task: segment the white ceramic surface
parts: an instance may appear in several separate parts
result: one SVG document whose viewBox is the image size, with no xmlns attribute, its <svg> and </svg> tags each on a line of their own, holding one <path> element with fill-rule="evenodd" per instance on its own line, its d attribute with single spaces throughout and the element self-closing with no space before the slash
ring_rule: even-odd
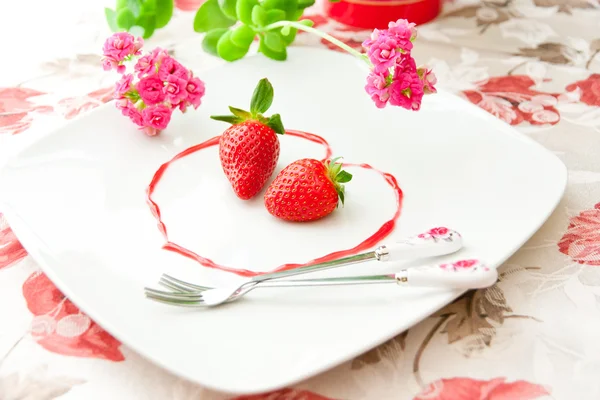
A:
<svg viewBox="0 0 600 400">
<path fill-rule="evenodd" d="M 365 73 L 350 57 L 332 52 L 295 48 L 284 64 L 257 55 L 201 75 L 207 84 L 207 94 L 199 111 L 177 116 L 161 137 L 146 138 L 110 104 L 90 112 L 25 149 L 4 167 L 0 175 L 0 207 L 25 247 L 60 289 L 103 327 L 134 350 L 175 373 L 214 389 L 234 393 L 260 392 L 291 384 L 334 366 L 394 336 L 454 299 L 461 291 L 376 286 L 261 290 L 229 306 L 206 310 L 189 310 L 164 306 L 144 299 L 142 287 L 155 284 L 162 271 L 192 281 L 216 284 L 242 279 L 231 274 L 210 270 L 182 256 L 162 249 L 163 240 L 145 202 L 145 189 L 158 166 L 183 149 L 219 134 L 227 125 L 209 119 L 208 115 L 225 113 L 227 104 L 247 109 L 252 90 L 259 79 L 268 76 L 276 91 L 271 113 L 279 112 L 287 129 L 307 130 L 327 138 L 336 154 L 349 162 L 366 162 L 397 177 L 405 195 L 402 214 L 389 241 L 443 224 L 462 233 L 466 248 L 437 262 L 477 257 L 493 268 L 502 263 L 538 229 L 559 202 L 567 180 L 564 165 L 552 154 L 502 122 L 464 100 L 443 92 L 427 97 L 420 112 L 415 113 L 396 108 L 376 109 L 363 91 Z M 394 213 L 395 200 L 392 190 L 377 173 L 353 168 L 354 178 L 347 186 L 346 206 L 325 220 L 309 224 L 283 223 L 269 216 L 260 198 L 244 203 L 235 197 L 220 169 L 216 147 L 181 160 L 168 170 L 156 193 L 171 239 L 221 263 L 265 271 L 285 262 L 304 262 L 334 250 L 353 246 L 373 232 Z M 283 137 L 279 169 L 298 158 L 323 156 L 322 146 L 291 137 Z M 389 266 L 371 263 L 346 269 L 347 274 L 393 272 Z"/>
</svg>

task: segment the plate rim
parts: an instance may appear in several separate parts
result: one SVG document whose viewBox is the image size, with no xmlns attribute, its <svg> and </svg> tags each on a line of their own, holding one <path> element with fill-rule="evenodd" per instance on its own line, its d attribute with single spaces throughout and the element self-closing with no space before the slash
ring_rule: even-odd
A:
<svg viewBox="0 0 600 400">
<path fill-rule="evenodd" d="M 164 364 L 159 357 L 155 358 L 138 348 L 133 340 L 128 340 L 128 335 L 123 330 L 106 323 L 101 311 L 97 313 L 95 307 L 79 296 L 73 295 L 69 285 L 65 284 L 43 256 L 39 254 L 45 245 L 43 240 L 36 234 L 30 230 L 28 225 L 3 199 L 2 191 L 0 190 L 0 209 L 9 225 L 27 252 L 58 289 L 97 324 L 142 358 L 175 375 L 192 381 L 206 388 L 223 393 L 239 395 L 250 395 L 272 391 L 301 382 L 331 369 L 368 350 L 361 349 L 351 353 L 345 353 L 342 361 L 333 361 L 323 364 L 291 380 L 266 384 L 258 384 L 248 388 L 237 386 L 233 388 L 226 388 L 199 380 L 198 377 L 186 373 L 181 369 L 176 369 Z M 568 169 L 562 160 L 554 153 L 524 133 L 453 92 L 441 88 L 437 91 L 450 96 L 456 101 L 463 102 L 479 116 L 495 124 L 498 129 L 504 123 L 503 135 L 509 135 L 546 154 L 559 168 L 560 176 L 554 175 L 554 180 L 561 183 L 559 192 L 554 201 L 548 206 L 548 210 L 527 236 L 511 250 L 504 253 L 495 268 L 500 266 L 517 252 L 548 220 L 565 196 L 568 180 Z M 41 141 L 49 137 L 58 135 L 73 124 L 113 106 L 113 99 L 106 103 L 48 130 L 45 134 L 37 136 L 10 154 L 0 166 L 0 188 L 7 173 L 7 166 Z M 326 53 L 330 56 L 353 58 L 344 54 L 333 53 L 329 50 L 308 47 L 291 49 L 290 54 L 297 53 Z M 468 290 L 448 293 L 448 301 L 438 306 L 436 310 L 443 308 Z M 395 330 L 392 334 L 372 343 L 378 343 L 368 349 L 376 347 L 404 331 Z M 432 314 L 420 316 L 408 325 L 412 327 Z M 216 70 L 219 66 L 203 70 L 203 73 Z M 259 53 L 247 57 L 263 57 Z M 20 238 L 25 238 L 25 244 Z"/>
</svg>

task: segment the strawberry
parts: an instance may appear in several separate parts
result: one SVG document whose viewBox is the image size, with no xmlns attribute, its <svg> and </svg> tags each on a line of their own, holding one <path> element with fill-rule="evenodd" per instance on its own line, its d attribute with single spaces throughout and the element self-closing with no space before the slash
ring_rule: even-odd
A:
<svg viewBox="0 0 600 400">
<path fill-rule="evenodd" d="M 220 136 L 219 147 L 219 154 L 222 168 L 234 191 L 240 199 L 247 200 L 253 197 L 260 192 L 272 174 L 277 164 L 280 152 L 280 146 L 277 134 L 284 134 L 285 130 L 281 121 L 279 114 L 274 114 L 270 117 L 266 117 L 261 114 L 266 112 L 272 104 L 274 91 L 272 86 L 268 80 L 265 78 L 260 80 L 252 96 L 249 112 L 238 108 L 228 107 L 233 115 L 211 116 L 212 119 L 227 122 L 233 124 Z"/>
<path fill-rule="evenodd" d="M 342 164 L 336 163 L 337 159 L 332 160 L 328 163 L 309 158 L 295 161 L 283 169 L 269 186 L 264 197 L 266 209 L 274 216 L 289 221 L 313 221 L 327 216 L 337 208 L 339 200 L 343 206 L 345 189 L 343 184 L 350 181 L 352 177 L 351 173 L 341 170 Z"/>
</svg>

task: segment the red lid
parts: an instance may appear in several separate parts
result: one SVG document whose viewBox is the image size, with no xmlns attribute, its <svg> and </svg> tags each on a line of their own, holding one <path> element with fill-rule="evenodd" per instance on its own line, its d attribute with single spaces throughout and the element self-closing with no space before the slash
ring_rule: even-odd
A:
<svg viewBox="0 0 600 400">
<path fill-rule="evenodd" d="M 380 28 L 380 29 L 387 28 L 388 22 L 400 19 L 406 19 L 419 25 L 434 19 L 439 13 L 441 9 L 441 0 L 341 0 L 340 2 L 334 3 L 327 1 L 323 1 L 323 6 L 326 13 L 330 18 L 347 25 L 359 28 L 369 29 Z"/>
</svg>

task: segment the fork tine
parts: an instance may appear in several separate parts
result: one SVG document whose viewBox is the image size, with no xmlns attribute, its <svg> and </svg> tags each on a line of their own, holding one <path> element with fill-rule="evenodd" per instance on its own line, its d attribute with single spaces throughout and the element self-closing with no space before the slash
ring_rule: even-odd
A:
<svg viewBox="0 0 600 400">
<path fill-rule="evenodd" d="M 183 301 L 179 300 L 177 301 L 164 299 L 164 298 L 146 293 L 147 298 L 160 303 L 173 306 L 177 306 L 193 308 L 205 308 L 208 306 L 202 301 Z"/>
<path fill-rule="evenodd" d="M 169 281 L 164 280 L 161 278 L 158 283 L 160 285 L 165 287 L 165 288 L 173 290 L 175 292 L 181 292 L 183 293 L 190 292 L 190 290 L 177 285 L 172 283 Z"/>
<path fill-rule="evenodd" d="M 168 292 L 154 289 L 150 288 L 145 288 L 145 293 L 148 294 L 168 300 L 173 300 L 178 301 L 176 300 L 191 301 L 198 301 L 202 300 L 202 294 L 198 293 L 188 292 L 184 293 L 172 292 Z"/>
<path fill-rule="evenodd" d="M 163 274 L 160 280 L 164 280 L 169 281 L 174 284 L 189 288 L 189 290 L 196 291 L 201 291 L 213 289 L 212 287 L 202 286 L 193 284 L 176 278 L 167 274 Z"/>
<path fill-rule="evenodd" d="M 189 288 L 182 285 L 180 285 L 169 280 L 168 279 L 160 278 L 159 282 L 159 285 L 163 286 L 176 292 L 186 293 L 189 292 L 195 292 Z"/>
</svg>

